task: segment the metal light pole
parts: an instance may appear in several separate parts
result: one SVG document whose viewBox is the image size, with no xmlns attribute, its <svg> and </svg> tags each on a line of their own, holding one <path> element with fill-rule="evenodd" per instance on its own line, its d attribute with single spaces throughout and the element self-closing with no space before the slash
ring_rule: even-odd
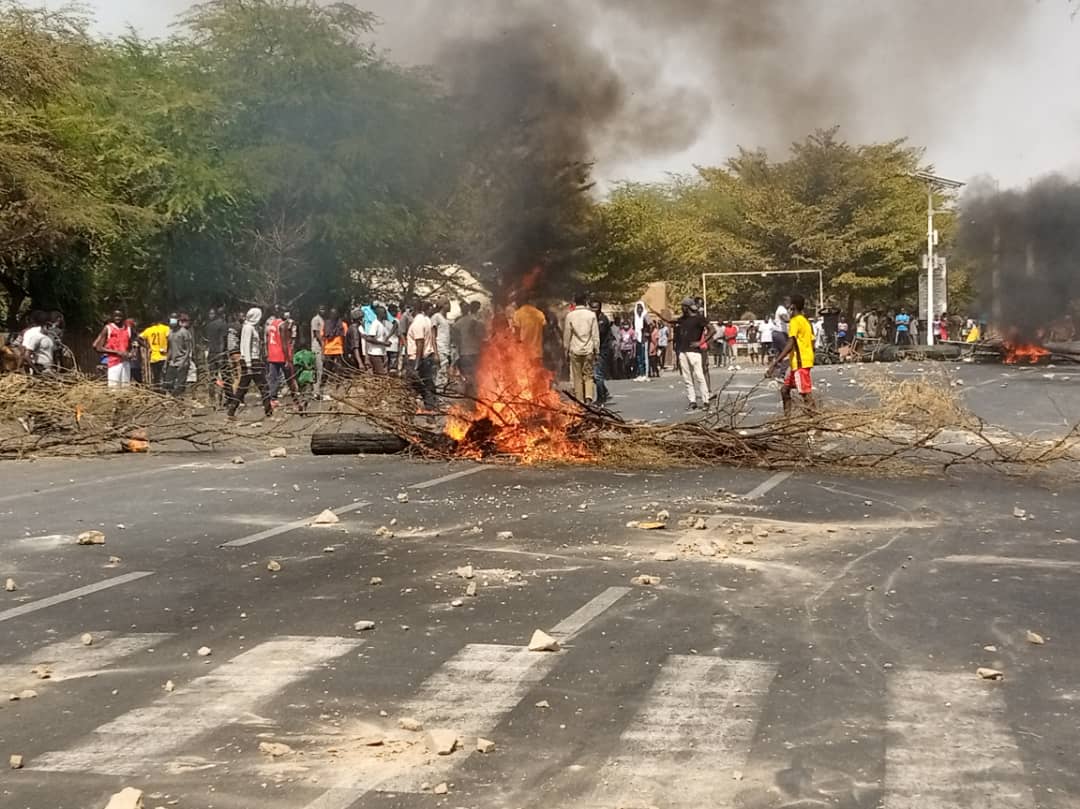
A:
<svg viewBox="0 0 1080 809">
<path fill-rule="evenodd" d="M 935 209 L 934 204 L 934 192 L 943 189 L 960 189 L 965 183 L 920 171 L 909 175 L 926 183 L 927 187 L 928 209 L 927 246 L 927 345 L 934 346 L 933 322 L 935 315 L 934 290 L 934 275 L 936 267 L 935 255 L 936 239 L 937 235 L 934 226 Z"/>
</svg>

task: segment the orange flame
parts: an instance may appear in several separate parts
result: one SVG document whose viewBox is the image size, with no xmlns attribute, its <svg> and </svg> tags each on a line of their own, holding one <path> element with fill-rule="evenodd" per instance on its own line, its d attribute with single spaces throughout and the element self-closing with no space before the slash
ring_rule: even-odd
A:
<svg viewBox="0 0 1080 809">
<path fill-rule="evenodd" d="M 585 461 L 592 457 L 586 448 L 569 437 L 569 430 L 575 423 L 581 410 L 562 399 L 553 384 L 554 376 L 537 361 L 506 326 L 496 330 L 484 348 L 477 371 L 475 405 L 453 407 L 445 429 L 446 434 L 459 443 L 459 452 L 462 456 L 477 458 L 493 454 L 516 455 L 524 464 L 551 461 Z"/>
<path fill-rule="evenodd" d="M 1005 352 L 1003 361 L 1007 364 L 1037 364 L 1050 357 L 1051 352 L 1039 345 L 1027 343 L 1004 342 L 1003 346 Z"/>
</svg>

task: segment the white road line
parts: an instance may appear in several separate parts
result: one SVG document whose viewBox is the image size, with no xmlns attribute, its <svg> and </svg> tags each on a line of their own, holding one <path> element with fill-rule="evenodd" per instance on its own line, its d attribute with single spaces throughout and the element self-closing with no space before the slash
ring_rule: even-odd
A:
<svg viewBox="0 0 1080 809">
<path fill-rule="evenodd" d="M 762 497 L 784 482 L 792 476 L 792 472 L 778 472 L 765 481 L 743 497 L 746 500 L 755 500 Z"/>
<path fill-rule="evenodd" d="M 760 712 L 775 674 L 775 665 L 760 662 L 693 656 L 669 656 L 645 698 L 644 705 L 619 740 L 618 753 L 601 768 L 592 796 L 577 805 L 629 809 L 659 806 L 691 808 L 734 805 L 735 794 L 743 787 L 732 775 L 745 767 Z"/>
<path fill-rule="evenodd" d="M 23 493 L 0 496 L 0 503 L 15 500 L 52 495 L 57 492 L 91 486 L 99 487 L 117 481 L 171 472 L 180 470 L 202 468 L 206 464 L 188 463 L 156 468 L 146 468 L 135 471 L 102 477 L 93 477 L 84 481 L 79 481 L 56 486 L 42 485 L 39 490 Z"/>
<path fill-rule="evenodd" d="M 178 750 L 185 744 L 218 728 L 234 723 L 247 713 L 253 712 L 276 693 L 307 675 L 321 665 L 358 647 L 363 641 L 332 637 L 286 637 L 262 644 L 229 660 L 210 673 L 195 679 L 146 707 L 133 710 L 98 728 L 88 737 L 71 749 L 44 754 L 31 762 L 32 769 L 44 771 L 89 772 L 111 775 L 146 775 L 165 756 Z"/>
<path fill-rule="evenodd" d="M 947 563 L 1013 567 L 1020 567 L 1051 570 L 1055 569 L 1070 570 L 1080 568 L 1080 561 L 1030 557 L 1013 557 L 990 555 L 951 555 L 934 560 Z"/>
<path fill-rule="evenodd" d="M 5 621 L 62 603 L 118 586 L 153 575 L 153 572 L 141 571 L 136 571 L 108 579 L 63 593 L 34 601 L 15 607 L 0 611 L 0 623 Z"/>
<path fill-rule="evenodd" d="M 480 465 L 453 473 L 431 480 L 409 486 L 408 488 L 412 490 L 425 490 L 449 482 L 475 474 L 489 470 L 490 466 Z"/>
<path fill-rule="evenodd" d="M 452 757 L 439 758 L 423 766 L 410 762 L 395 763 L 374 759 L 353 766 L 335 785 L 304 809 L 348 809 L 372 789 L 396 792 L 419 792 L 423 783 L 436 783 L 447 778 L 452 769 L 471 754 L 476 737 L 491 733 L 499 723 L 561 660 L 560 654 L 529 652 L 525 646 L 470 644 L 446 663 L 422 684 L 417 694 L 397 711 L 397 715 L 417 718 L 427 729 L 443 727 L 454 729 L 461 739 L 462 751 Z M 628 592 L 630 588 L 610 588 L 560 623 L 565 638 L 571 638 Z"/>
<path fill-rule="evenodd" d="M 1027 783 L 1020 753 L 1009 731 L 999 685 L 979 680 L 969 673 L 944 673 L 915 670 L 890 675 L 888 693 L 889 714 L 884 803 L 885 809 L 954 809 L 961 806 L 982 809 L 1033 809 L 1035 801 Z"/>
<path fill-rule="evenodd" d="M 108 631 L 92 631 L 93 644 L 89 646 L 84 645 L 80 635 L 43 647 L 24 657 L 17 663 L 0 665 L 0 692 L 8 691 L 15 692 L 30 687 L 29 683 L 45 684 L 93 676 L 120 660 L 151 648 L 170 638 L 170 633 L 140 633 L 119 635 Z M 38 664 L 49 664 L 52 673 L 48 680 L 40 681 L 30 670 Z"/>
<path fill-rule="evenodd" d="M 311 525 L 314 515 L 281 525 L 253 534 L 223 543 L 220 548 L 241 547 L 285 534 Z M 336 515 L 341 516 L 371 505 L 365 501 L 359 501 L 332 510 Z"/>
</svg>

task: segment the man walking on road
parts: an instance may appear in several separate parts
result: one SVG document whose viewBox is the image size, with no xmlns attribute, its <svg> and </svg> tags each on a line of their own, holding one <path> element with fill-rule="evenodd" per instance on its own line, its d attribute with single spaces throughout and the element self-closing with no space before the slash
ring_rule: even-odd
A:
<svg viewBox="0 0 1080 809">
<path fill-rule="evenodd" d="M 273 416 L 269 390 L 266 379 L 265 363 L 260 333 L 260 323 L 262 319 L 262 310 L 254 306 L 247 312 L 240 337 L 240 354 L 242 373 L 237 387 L 230 400 L 227 411 L 229 418 L 234 418 L 237 410 L 244 399 L 251 385 L 255 384 L 261 396 L 265 417 Z"/>
<path fill-rule="evenodd" d="M 194 339 L 190 329 L 190 317 L 186 314 L 180 314 L 177 319 L 177 328 L 169 333 L 168 339 L 167 356 L 164 385 L 164 391 L 176 397 L 181 396 L 185 391 L 194 351 Z"/>
<path fill-rule="evenodd" d="M 563 335 L 563 347 L 569 357 L 571 377 L 575 397 L 581 402 L 589 404 L 596 400 L 596 386 L 594 376 L 594 367 L 600 350 L 600 339 L 599 326 L 596 314 L 588 306 L 588 299 L 586 295 L 580 294 L 574 298 L 575 309 L 567 315 Z"/>
<path fill-rule="evenodd" d="M 207 335 L 208 366 L 209 374 L 209 386 L 208 391 L 210 404 L 214 407 L 220 406 L 230 376 L 228 372 L 227 338 L 228 328 L 225 318 L 225 311 L 222 307 L 217 309 L 211 309 L 206 331 Z"/>
<path fill-rule="evenodd" d="M 436 385 L 440 390 L 448 384 L 451 358 L 451 323 L 447 316 L 450 309 L 450 301 L 445 299 L 440 299 L 436 306 L 436 310 L 431 319 L 432 325 L 435 332 L 435 339 L 438 358 L 438 367 Z"/>
<path fill-rule="evenodd" d="M 682 303 L 682 315 L 676 325 L 676 347 L 678 352 L 680 369 L 685 383 L 689 402 L 688 409 L 692 411 L 708 405 L 710 396 L 705 374 L 705 355 L 702 350 L 702 345 L 707 345 L 710 328 L 705 318 L 697 311 L 693 299 L 687 298 Z"/>
<path fill-rule="evenodd" d="M 785 416 L 790 416 L 793 410 L 792 389 L 797 390 L 808 409 L 812 411 L 814 407 L 813 391 L 811 371 L 814 365 L 814 339 L 813 328 L 804 314 L 805 300 L 800 294 L 791 297 L 793 315 L 790 320 L 788 341 L 784 349 L 767 369 L 766 378 L 770 378 L 781 363 L 790 358 L 790 366 L 781 388 L 781 394 Z"/>
<path fill-rule="evenodd" d="M 423 407 L 427 414 L 433 414 L 438 406 L 436 394 L 436 377 L 438 365 L 438 356 L 433 326 L 429 315 L 435 310 L 431 302 L 425 302 L 420 305 L 419 310 L 413 318 L 407 334 L 407 368 L 414 387 L 423 400 Z"/>
<path fill-rule="evenodd" d="M 323 335 L 325 324 L 326 306 L 320 305 L 315 316 L 310 321 L 310 349 L 315 357 L 315 363 L 316 375 L 314 392 L 317 397 L 321 397 L 323 384 L 324 370 Z"/>
</svg>

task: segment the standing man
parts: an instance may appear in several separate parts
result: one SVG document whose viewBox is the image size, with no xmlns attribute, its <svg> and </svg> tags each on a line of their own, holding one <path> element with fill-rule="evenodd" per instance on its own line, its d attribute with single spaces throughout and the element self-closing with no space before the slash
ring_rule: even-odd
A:
<svg viewBox="0 0 1080 809">
<path fill-rule="evenodd" d="M 346 329 L 346 355 L 348 364 L 360 371 L 368 370 L 368 365 L 366 353 L 367 345 L 365 339 L 367 319 L 363 307 L 356 306 L 351 310 L 349 323 Z"/>
<path fill-rule="evenodd" d="M 905 307 L 901 307 L 899 314 L 896 315 L 894 320 L 895 326 L 895 341 L 897 345 L 911 345 L 911 327 L 912 323 L 910 315 Z"/>
<path fill-rule="evenodd" d="M 437 301 L 435 314 L 431 319 L 435 334 L 436 347 L 439 359 L 439 363 L 436 383 L 438 388 L 443 388 L 449 383 L 449 373 L 451 358 L 451 348 L 452 338 L 450 321 L 447 316 L 450 310 L 450 301 L 444 298 Z"/>
<path fill-rule="evenodd" d="M 237 410 L 244 399 L 251 385 L 255 384 L 261 396 L 265 417 L 273 416 L 270 394 L 266 379 L 265 364 L 260 336 L 260 324 L 262 320 L 262 310 L 254 306 L 247 312 L 240 336 L 240 356 L 242 372 L 238 385 L 230 400 L 227 413 L 229 418 L 234 418 Z"/>
<path fill-rule="evenodd" d="M 512 327 L 518 339 L 522 344 L 528 357 L 539 365 L 543 363 L 544 334 L 546 325 L 546 318 L 543 312 L 530 303 L 525 303 L 516 309 L 512 318 Z"/>
<path fill-rule="evenodd" d="M 790 320 L 788 341 L 784 349 L 770 366 L 766 373 L 766 378 L 771 377 L 779 365 L 790 357 L 790 365 L 781 388 L 781 394 L 785 416 L 790 416 L 793 408 L 791 392 L 797 390 L 808 409 L 813 410 L 814 404 L 811 371 L 814 365 L 814 338 L 812 326 L 804 314 L 805 300 L 802 295 L 795 295 L 789 300 L 794 313 Z"/>
<path fill-rule="evenodd" d="M 725 352 L 725 357 L 729 367 L 734 366 L 737 358 L 737 347 L 739 328 L 730 320 L 725 323 L 724 330 Z"/>
<path fill-rule="evenodd" d="M 680 367 L 686 386 L 687 395 L 689 402 L 688 409 L 692 411 L 708 406 L 709 392 L 705 374 L 705 364 L 702 346 L 707 345 L 710 329 L 708 322 L 697 310 L 693 299 L 687 298 L 682 303 L 682 315 L 676 324 L 676 348 L 678 353 Z"/>
<path fill-rule="evenodd" d="M 386 321 L 387 311 L 381 304 L 376 304 L 374 308 L 375 318 L 366 326 L 363 338 L 365 349 L 365 355 L 371 371 L 376 375 L 387 375 L 387 352 L 389 344 L 389 331 Z"/>
<path fill-rule="evenodd" d="M 106 357 L 108 387 L 113 388 L 128 387 L 131 377 L 130 366 L 130 353 L 132 338 L 131 331 L 124 324 L 124 315 L 119 309 L 111 314 L 111 319 L 99 334 L 93 345 L 94 350 Z"/>
<path fill-rule="evenodd" d="M 423 302 L 411 322 L 407 335 L 407 368 L 414 387 L 423 400 L 424 412 L 429 415 L 434 414 L 438 405 L 436 394 L 436 376 L 438 364 L 438 357 L 433 326 L 430 315 L 435 310 L 431 302 Z"/>
<path fill-rule="evenodd" d="M 597 320 L 600 343 L 599 353 L 594 365 L 594 382 L 596 390 L 596 404 L 602 405 L 611 399 L 606 383 L 607 369 L 607 362 L 613 357 L 615 341 L 612 323 L 602 309 L 602 301 L 595 299 L 591 302 L 590 307 Z"/>
<path fill-rule="evenodd" d="M 636 382 L 648 381 L 647 354 L 647 341 L 646 326 L 651 325 L 646 305 L 642 300 L 635 305 L 634 314 L 635 360 Z"/>
<path fill-rule="evenodd" d="M 138 335 L 148 348 L 149 380 L 146 380 L 153 389 L 160 390 L 163 382 L 167 358 L 169 336 L 172 330 L 165 322 L 159 320 L 145 329 Z"/>
<path fill-rule="evenodd" d="M 400 348 L 400 322 L 398 318 L 398 307 L 394 304 L 389 304 L 384 321 L 388 330 L 388 342 L 386 359 L 388 372 L 397 373 Z"/>
<path fill-rule="evenodd" d="M 583 294 L 577 294 L 574 300 L 575 308 L 566 317 L 563 336 L 563 347 L 569 358 L 571 380 L 576 398 L 581 402 L 591 405 L 596 399 L 596 388 L 594 376 L 594 369 L 601 345 L 598 320 L 595 314 L 588 306 L 588 297 Z"/>
<path fill-rule="evenodd" d="M 658 356 L 659 370 L 666 370 L 668 349 L 670 338 L 670 328 L 666 320 L 660 320 L 659 323 L 657 342 L 659 352 Z"/>
<path fill-rule="evenodd" d="M 283 382 L 289 381 L 288 358 L 286 351 L 284 328 L 285 321 L 277 315 L 277 307 L 272 305 L 269 309 L 269 316 L 265 325 L 265 346 L 268 375 L 269 392 L 272 406 L 276 405 L 280 388 Z"/>
<path fill-rule="evenodd" d="M 315 366 L 316 376 L 314 390 L 316 397 L 321 397 L 322 393 L 324 372 L 323 333 L 325 324 L 326 306 L 321 304 L 310 322 L 310 348 L 315 358 Z"/>
<path fill-rule="evenodd" d="M 325 372 L 336 373 L 342 373 L 345 353 L 345 341 L 347 325 L 342 321 L 336 308 L 331 308 L 324 322 L 321 340 Z"/>
<path fill-rule="evenodd" d="M 481 305 L 479 301 L 473 301 L 465 304 L 466 312 L 452 325 L 452 344 L 456 348 L 458 356 L 457 367 L 465 383 L 465 390 L 468 395 L 474 396 L 476 392 L 476 376 L 481 351 L 486 335 L 486 329 L 479 316 Z"/>
<path fill-rule="evenodd" d="M 164 391 L 176 397 L 181 396 L 185 391 L 189 372 L 194 351 L 194 338 L 190 329 L 190 317 L 186 314 L 180 314 L 177 318 L 177 328 L 170 332 L 168 339 L 167 355 L 164 385 Z"/>
<path fill-rule="evenodd" d="M 760 356 L 760 338 L 758 321 L 751 321 L 748 325 L 746 331 L 746 340 L 748 351 L 749 362 L 752 364 L 757 364 Z"/>
<path fill-rule="evenodd" d="M 54 350 L 55 344 L 48 327 L 48 315 L 42 311 L 33 311 L 31 315 L 31 327 L 24 331 L 21 337 L 20 344 L 25 353 L 25 358 L 35 373 L 47 375 L 51 373 L 54 363 Z"/>
<path fill-rule="evenodd" d="M 228 326 L 225 321 L 225 313 L 224 306 L 210 310 L 207 328 L 207 339 L 209 382 L 209 388 L 208 392 L 210 404 L 215 407 L 220 406 L 229 376 L 227 345 Z"/>
</svg>

